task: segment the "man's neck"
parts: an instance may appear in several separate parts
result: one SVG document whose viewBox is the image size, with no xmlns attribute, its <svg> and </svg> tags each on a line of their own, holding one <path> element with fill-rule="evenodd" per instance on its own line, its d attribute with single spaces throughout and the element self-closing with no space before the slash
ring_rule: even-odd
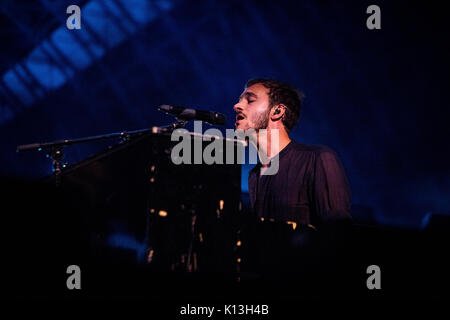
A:
<svg viewBox="0 0 450 320">
<path fill-rule="evenodd" d="M 267 164 L 268 161 L 275 156 L 289 144 L 291 140 L 288 135 L 285 129 L 273 128 L 269 128 L 264 131 L 262 130 L 258 132 L 258 151 L 260 159 L 263 165 Z"/>
</svg>

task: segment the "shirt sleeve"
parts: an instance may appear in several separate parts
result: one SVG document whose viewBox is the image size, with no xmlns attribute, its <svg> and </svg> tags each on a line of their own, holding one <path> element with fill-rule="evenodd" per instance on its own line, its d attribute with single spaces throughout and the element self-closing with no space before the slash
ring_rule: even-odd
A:
<svg viewBox="0 0 450 320">
<path fill-rule="evenodd" d="M 342 164 L 334 151 L 329 149 L 319 152 L 315 163 L 314 176 L 312 183 L 312 201 L 318 218 L 320 223 L 351 219 L 350 209 L 351 203 L 350 187 Z"/>
</svg>

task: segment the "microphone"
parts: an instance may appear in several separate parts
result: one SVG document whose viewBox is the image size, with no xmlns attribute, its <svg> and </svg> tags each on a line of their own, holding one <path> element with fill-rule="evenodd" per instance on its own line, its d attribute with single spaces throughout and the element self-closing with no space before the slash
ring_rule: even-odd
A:
<svg viewBox="0 0 450 320">
<path fill-rule="evenodd" d="M 158 106 L 158 110 L 174 115 L 179 119 L 184 120 L 200 120 L 208 123 L 212 125 L 224 125 L 226 121 L 226 116 L 220 113 L 212 111 L 199 110 L 181 107 L 176 106 L 164 105 Z"/>
</svg>

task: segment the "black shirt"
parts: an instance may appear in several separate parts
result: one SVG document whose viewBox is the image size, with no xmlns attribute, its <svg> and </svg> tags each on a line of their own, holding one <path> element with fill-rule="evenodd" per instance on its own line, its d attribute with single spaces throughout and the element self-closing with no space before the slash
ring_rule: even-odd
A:
<svg viewBox="0 0 450 320">
<path fill-rule="evenodd" d="M 299 144 L 292 140 L 279 154 L 279 171 L 274 175 L 260 175 L 261 163 L 257 164 L 250 172 L 248 181 L 251 204 L 258 217 L 274 221 L 292 221 L 298 224 L 318 226 L 325 222 L 350 218 L 350 208 L 351 202 L 349 185 L 342 164 L 334 151 L 327 147 Z"/>
</svg>

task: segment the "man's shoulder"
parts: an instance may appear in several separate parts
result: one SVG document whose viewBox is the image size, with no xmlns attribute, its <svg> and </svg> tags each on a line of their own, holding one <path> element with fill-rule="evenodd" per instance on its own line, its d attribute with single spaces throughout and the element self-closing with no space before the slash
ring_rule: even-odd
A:
<svg viewBox="0 0 450 320">
<path fill-rule="evenodd" d="M 334 150 L 329 147 L 324 145 L 302 144 L 298 143 L 294 140 L 292 140 L 287 151 L 290 155 L 286 160 L 290 162 L 294 161 L 298 161 L 305 162 L 305 157 L 309 159 L 314 162 L 322 158 L 330 157 L 335 158 L 337 156 Z M 258 176 L 260 168 L 260 163 L 258 163 L 250 170 L 249 174 L 249 178 L 253 176 Z"/>
<path fill-rule="evenodd" d="M 314 164 L 319 163 L 328 163 L 339 162 L 339 158 L 336 152 L 331 148 L 327 146 L 323 145 L 317 145 L 301 144 L 295 143 L 292 147 L 291 155 L 288 160 L 289 162 Z"/>
<path fill-rule="evenodd" d="M 329 147 L 324 145 L 301 144 L 300 144 L 296 142 L 294 140 L 293 142 L 292 149 L 294 152 L 303 153 L 309 153 L 318 156 L 329 153 L 334 154 L 335 154 L 335 151 Z"/>
</svg>

